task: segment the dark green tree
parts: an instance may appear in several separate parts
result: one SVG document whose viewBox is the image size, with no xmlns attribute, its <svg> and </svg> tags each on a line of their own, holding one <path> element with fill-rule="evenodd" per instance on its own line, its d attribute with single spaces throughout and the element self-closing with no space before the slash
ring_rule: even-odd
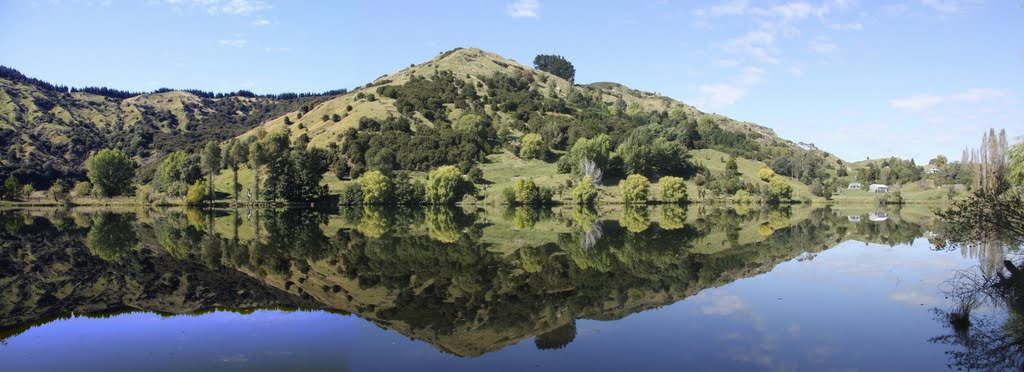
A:
<svg viewBox="0 0 1024 372">
<path fill-rule="evenodd" d="M 575 72 L 575 68 L 570 62 L 560 55 L 537 55 L 534 60 L 534 67 L 542 71 L 548 72 L 571 82 L 574 80 Z"/>
</svg>

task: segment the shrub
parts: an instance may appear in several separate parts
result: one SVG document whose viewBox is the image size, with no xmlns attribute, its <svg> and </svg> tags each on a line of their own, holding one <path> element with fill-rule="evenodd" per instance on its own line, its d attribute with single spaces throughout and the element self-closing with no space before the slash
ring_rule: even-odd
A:
<svg viewBox="0 0 1024 372">
<path fill-rule="evenodd" d="M 591 178 L 589 176 L 585 176 L 581 182 L 573 188 L 572 194 L 573 202 L 577 204 L 591 205 L 596 202 L 599 194 L 597 189 L 593 186 Z"/>
<path fill-rule="evenodd" d="M 745 190 L 741 189 L 742 190 L 738 190 L 732 198 L 733 203 L 742 204 L 747 204 L 751 202 L 751 198 L 749 193 Z"/>
<path fill-rule="evenodd" d="M 647 203 L 649 199 L 649 193 L 650 183 L 648 179 L 641 175 L 634 174 L 619 182 L 619 184 L 623 197 L 623 202 L 628 204 L 643 203 Z"/>
<path fill-rule="evenodd" d="M 351 182 L 344 187 L 342 189 L 339 196 L 339 204 L 344 205 L 355 205 L 362 204 L 364 199 L 359 183 L 355 182 Z"/>
<path fill-rule="evenodd" d="M 777 204 L 780 203 L 787 203 L 791 201 L 792 193 L 792 187 L 786 180 L 781 177 L 773 177 L 769 183 L 766 197 L 768 202 Z"/>
<path fill-rule="evenodd" d="M 205 182 L 201 181 L 196 181 L 188 190 L 186 196 L 186 204 L 194 206 L 199 205 L 208 199 L 209 195 L 209 191 L 207 186 Z"/>
<path fill-rule="evenodd" d="M 67 182 L 63 179 L 59 179 L 48 189 L 48 194 L 53 198 L 55 202 L 68 201 L 68 190 L 69 188 Z"/>
<path fill-rule="evenodd" d="M 522 204 L 534 204 L 540 199 L 540 190 L 539 188 L 532 179 L 520 178 L 515 180 L 513 188 L 516 202 Z"/>
<path fill-rule="evenodd" d="M 667 203 L 679 204 L 685 202 L 687 199 L 687 193 L 686 186 L 682 178 L 668 176 L 660 179 L 659 184 L 661 191 L 662 200 Z"/>
<path fill-rule="evenodd" d="M 407 174 L 403 172 L 399 172 L 395 174 L 392 184 L 392 203 L 409 205 L 422 203 L 424 199 L 425 187 L 423 183 L 418 181 L 410 181 Z"/>
<path fill-rule="evenodd" d="M 156 190 L 152 185 L 145 185 L 136 190 L 136 196 L 138 203 L 143 205 L 147 205 L 151 204 L 155 200 L 155 196 Z"/>
<path fill-rule="evenodd" d="M 458 168 L 451 166 L 443 166 L 430 172 L 428 176 L 428 181 L 425 190 L 425 198 L 427 202 L 434 204 L 450 204 L 460 199 L 471 185 L 467 187 L 466 182 L 462 179 L 462 175 Z"/>
<path fill-rule="evenodd" d="M 362 191 L 364 204 L 382 204 L 388 202 L 390 198 L 391 183 L 387 176 L 381 172 L 375 170 L 366 173 L 357 180 Z"/>
<path fill-rule="evenodd" d="M 71 195 L 75 197 L 82 197 L 89 196 L 92 191 L 92 186 L 90 182 L 86 181 L 82 181 L 77 183 L 71 191 Z"/>
<path fill-rule="evenodd" d="M 501 190 L 501 199 L 505 204 L 512 205 L 516 205 L 516 193 L 512 187 L 506 187 Z"/>
<path fill-rule="evenodd" d="M 31 196 L 35 191 L 34 187 L 30 184 L 26 184 L 22 186 L 21 194 L 21 198 L 23 199 L 27 199 L 31 198 Z"/>
<path fill-rule="evenodd" d="M 538 134 L 533 133 L 527 134 L 522 138 L 522 146 L 520 150 L 520 157 L 523 159 L 543 159 L 546 155 L 548 151 L 547 146 L 543 141 L 542 137 Z"/>
<path fill-rule="evenodd" d="M 762 168 L 758 171 L 758 176 L 761 180 L 765 182 L 769 182 L 776 174 L 771 168 L 766 167 Z"/>
<path fill-rule="evenodd" d="M 335 113 L 331 115 L 331 120 L 334 122 L 338 122 L 342 120 L 342 116 L 336 113 Z"/>
</svg>

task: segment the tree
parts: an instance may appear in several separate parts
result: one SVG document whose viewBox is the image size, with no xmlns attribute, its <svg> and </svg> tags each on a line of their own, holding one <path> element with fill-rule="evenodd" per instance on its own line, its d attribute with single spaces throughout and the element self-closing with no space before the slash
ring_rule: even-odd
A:
<svg viewBox="0 0 1024 372">
<path fill-rule="evenodd" d="M 618 148 L 617 153 L 622 158 L 624 170 L 628 173 L 644 175 L 650 177 L 656 177 L 664 175 L 679 176 L 688 176 L 693 170 L 684 147 L 680 142 L 667 140 L 650 127 L 641 127 L 632 131 L 626 139 Z"/>
<path fill-rule="evenodd" d="M 543 159 L 546 155 L 548 151 L 547 145 L 545 144 L 541 135 L 534 133 L 527 134 L 522 137 L 522 146 L 520 150 L 520 157 L 523 159 Z"/>
<path fill-rule="evenodd" d="M 930 161 L 929 163 L 941 168 L 947 165 L 948 161 L 947 157 L 943 155 L 940 154 Z"/>
<path fill-rule="evenodd" d="M 254 182 L 255 194 L 258 198 L 262 195 L 260 191 L 261 187 L 261 179 L 262 167 L 266 164 L 269 159 L 268 151 L 263 139 L 250 144 L 249 151 L 249 162 L 254 174 Z"/>
<path fill-rule="evenodd" d="M 599 194 L 590 176 L 584 176 L 580 183 L 573 188 L 572 194 L 573 202 L 577 204 L 590 205 L 594 204 L 597 200 Z"/>
<path fill-rule="evenodd" d="M 791 200 L 792 192 L 792 187 L 786 180 L 781 177 L 774 177 L 769 183 L 767 197 L 767 201 L 774 204 L 787 203 Z"/>
<path fill-rule="evenodd" d="M 660 178 L 659 185 L 661 190 L 662 200 L 667 203 L 679 204 L 685 202 L 687 199 L 687 193 L 686 186 L 682 178 L 669 176 Z"/>
<path fill-rule="evenodd" d="M 568 162 L 572 168 L 572 171 L 577 174 L 582 174 L 582 160 L 587 159 L 593 161 L 596 167 L 602 169 L 607 169 L 611 150 L 611 141 L 608 135 L 601 134 L 593 138 L 582 138 L 577 140 L 569 152 L 563 156 L 568 156 Z"/>
<path fill-rule="evenodd" d="M 131 182 L 134 175 L 134 162 L 118 149 L 103 149 L 87 161 L 86 165 L 87 169 L 87 175 L 91 182 L 96 193 L 102 197 L 112 197 L 122 195 L 128 192 L 131 187 Z"/>
<path fill-rule="evenodd" d="M 1012 185 L 1019 188 L 1024 188 L 1024 140 L 1012 146 L 1009 150 L 1010 157 L 1009 174 L 1009 180 Z"/>
<path fill-rule="evenodd" d="M 650 181 L 645 176 L 633 174 L 626 177 L 626 179 L 622 180 L 619 185 L 623 196 L 623 201 L 628 204 L 645 203 L 649 200 Z"/>
<path fill-rule="evenodd" d="M 230 166 L 233 172 L 233 183 L 232 187 L 235 195 L 235 202 L 237 203 L 241 189 L 241 186 L 238 181 L 238 171 L 242 164 L 244 164 L 248 161 L 249 155 L 248 153 L 249 147 L 240 141 L 235 141 L 230 148 Z"/>
<path fill-rule="evenodd" d="M 738 176 L 739 174 L 737 161 L 735 156 L 731 156 L 727 162 L 725 168 L 727 177 Z"/>
<path fill-rule="evenodd" d="M 156 179 L 160 190 L 176 196 L 184 195 L 189 185 L 193 183 L 201 177 L 201 171 L 197 163 L 193 161 L 189 155 L 182 151 L 177 151 L 168 155 L 161 163 L 157 171 Z"/>
<path fill-rule="evenodd" d="M 570 62 L 560 55 L 537 55 L 534 60 L 534 67 L 542 71 L 548 72 L 571 82 L 574 80 L 575 72 L 575 68 Z"/>
<path fill-rule="evenodd" d="M 451 166 L 443 166 L 430 172 L 428 176 L 428 180 L 425 189 L 425 198 L 428 203 L 435 204 L 451 204 L 462 197 L 465 189 L 464 182 L 462 178 L 462 174 L 457 167 Z"/>
<path fill-rule="evenodd" d="M 92 191 L 92 186 L 90 182 L 86 181 L 79 181 L 74 187 L 71 192 L 71 195 L 77 197 L 84 197 L 90 195 Z"/>
<path fill-rule="evenodd" d="M 550 200 L 544 200 L 543 193 L 540 187 L 539 188 L 532 179 L 526 178 L 517 178 L 514 183 L 513 189 L 515 196 L 515 201 L 519 204 L 541 204 Z"/>
<path fill-rule="evenodd" d="M 17 200 L 21 198 L 21 185 L 17 178 L 12 175 L 10 175 L 5 181 L 2 192 L 4 199 L 11 200 Z"/>
<path fill-rule="evenodd" d="M 64 179 L 59 179 L 52 184 L 47 193 L 53 198 L 55 202 L 59 202 L 66 199 L 68 196 L 68 191 L 69 187 L 67 183 Z"/>
<path fill-rule="evenodd" d="M 761 180 L 765 182 L 769 182 L 776 174 L 772 169 L 767 167 L 762 167 L 758 172 L 758 176 Z"/>
<path fill-rule="evenodd" d="M 200 205 L 207 200 L 210 194 L 207 186 L 203 180 L 197 180 L 188 190 L 186 196 L 186 204 L 194 206 Z"/>
<path fill-rule="evenodd" d="M 386 175 L 379 171 L 369 171 L 361 176 L 358 180 L 363 197 L 363 204 L 382 204 L 388 202 L 390 198 L 390 192 L 392 187 L 390 181 Z"/>
<path fill-rule="evenodd" d="M 204 148 L 201 161 L 203 170 L 208 174 L 209 180 L 209 199 L 212 203 L 214 199 L 214 178 L 217 173 L 222 167 L 222 158 L 221 149 L 219 143 L 215 141 L 208 141 Z"/>
</svg>

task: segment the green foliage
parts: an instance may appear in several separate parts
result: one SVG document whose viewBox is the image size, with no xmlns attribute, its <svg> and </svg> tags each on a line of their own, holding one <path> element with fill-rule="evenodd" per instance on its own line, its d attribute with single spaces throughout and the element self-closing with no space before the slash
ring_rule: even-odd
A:
<svg viewBox="0 0 1024 372">
<path fill-rule="evenodd" d="M 329 157 L 326 150 L 314 147 L 308 149 L 300 144 L 292 147 L 287 132 L 275 132 L 256 142 L 250 148 L 250 157 L 255 163 L 267 165 L 267 176 L 263 186 L 262 196 L 271 199 L 283 199 L 290 202 L 316 200 L 326 194 L 326 188 L 320 184 L 329 166 Z M 260 173 L 257 167 L 257 178 Z"/>
<path fill-rule="evenodd" d="M 687 201 L 687 193 L 686 186 L 682 178 L 667 176 L 661 178 L 658 183 L 661 190 L 662 201 L 668 203 L 679 204 Z"/>
<path fill-rule="evenodd" d="M 791 201 L 792 193 L 792 187 L 783 177 L 773 177 L 769 183 L 766 197 L 766 201 L 773 204 L 787 203 Z"/>
<path fill-rule="evenodd" d="M 95 255 L 106 261 L 119 261 L 138 244 L 138 239 L 135 231 L 131 223 L 133 219 L 131 215 L 105 212 L 98 215 L 93 222 L 85 241 L 86 247 Z"/>
<path fill-rule="evenodd" d="M 388 177 L 379 171 L 370 171 L 361 176 L 358 180 L 363 196 L 363 204 L 383 204 L 389 201 L 391 196 L 391 182 Z"/>
<path fill-rule="evenodd" d="M 398 172 L 393 176 L 391 202 L 395 204 L 408 205 L 419 204 L 423 202 L 425 197 L 425 187 L 423 183 L 419 181 L 414 181 L 410 180 L 407 173 L 403 172 Z"/>
<path fill-rule="evenodd" d="M 582 175 L 582 168 L 581 163 L 585 158 L 595 162 L 598 168 L 603 170 L 607 170 L 610 164 L 609 160 L 612 147 L 610 137 L 604 133 L 593 138 L 582 138 L 576 141 L 571 149 L 563 158 L 567 158 L 566 162 L 571 169 L 573 173 Z"/>
<path fill-rule="evenodd" d="M 725 169 L 727 177 L 737 176 L 739 175 L 738 166 L 735 156 L 731 156 L 726 163 Z"/>
<path fill-rule="evenodd" d="M 516 204 L 529 205 L 545 204 L 551 202 L 551 193 L 537 186 L 535 182 L 531 179 L 525 178 L 519 178 L 515 180 L 513 188 Z"/>
<path fill-rule="evenodd" d="M 185 194 L 188 186 L 192 184 L 201 177 L 201 171 L 196 161 L 183 151 L 177 151 L 168 155 L 162 162 L 158 169 L 156 178 L 158 189 L 171 195 L 178 196 Z"/>
<path fill-rule="evenodd" d="M 339 197 L 339 204 L 344 205 L 358 205 L 363 203 L 364 199 L 362 191 L 360 186 L 358 182 L 353 182 L 345 185 L 341 190 Z"/>
<path fill-rule="evenodd" d="M 732 202 L 738 204 L 747 204 L 751 203 L 751 198 L 750 193 L 745 190 L 741 189 L 742 190 L 738 190 L 732 198 Z"/>
<path fill-rule="evenodd" d="M 524 159 L 544 159 L 546 156 L 548 151 L 547 146 L 543 141 L 542 136 L 538 134 L 532 133 L 523 136 L 522 141 L 522 146 L 520 150 L 520 157 Z"/>
<path fill-rule="evenodd" d="M 767 167 L 764 167 L 758 170 L 758 176 L 762 181 L 766 182 L 769 182 L 776 174 L 772 169 Z"/>
<path fill-rule="evenodd" d="M 156 191 L 155 187 L 151 185 L 143 185 L 136 190 L 136 198 L 138 203 L 142 205 L 149 205 L 153 203 L 155 199 Z"/>
<path fill-rule="evenodd" d="M 16 200 L 20 199 L 20 193 L 21 185 L 17 179 L 14 175 L 10 175 L 5 181 L 3 186 L 0 190 L 0 199 L 5 200 Z"/>
<path fill-rule="evenodd" d="M 92 191 L 92 186 L 90 182 L 86 181 L 79 181 L 74 187 L 71 192 L 71 195 L 75 197 L 85 197 L 91 195 Z"/>
<path fill-rule="evenodd" d="M 210 195 L 209 199 L 212 200 L 214 199 L 213 179 L 222 167 L 222 162 L 223 158 L 221 149 L 219 143 L 214 141 L 209 141 L 204 147 L 201 158 L 201 162 L 204 172 L 208 175 L 210 188 L 209 189 Z"/>
<path fill-rule="evenodd" d="M 186 196 L 186 204 L 193 206 L 197 206 L 208 200 L 209 196 L 209 189 L 206 183 L 200 180 L 195 182 L 188 190 Z"/>
<path fill-rule="evenodd" d="M 696 170 L 690 163 L 683 144 L 677 141 L 671 141 L 658 135 L 653 129 L 645 127 L 635 129 L 618 148 L 617 152 L 622 158 L 625 173 L 639 174 L 651 177 L 666 175 L 675 176 L 689 176 Z"/>
<path fill-rule="evenodd" d="M 428 176 L 428 181 L 425 187 L 425 201 L 432 204 L 452 204 L 456 201 L 461 199 L 473 186 L 462 179 L 462 174 L 459 169 L 453 166 L 443 166 L 430 172 Z"/>
<path fill-rule="evenodd" d="M 577 204 L 586 205 L 592 205 L 596 203 L 599 195 L 598 190 L 594 187 L 590 176 L 584 176 L 581 182 L 573 188 L 572 193 L 573 202 Z"/>
<path fill-rule="evenodd" d="M 619 183 L 619 186 L 623 196 L 623 201 L 628 204 L 640 204 L 647 203 L 649 199 L 650 189 L 650 182 L 645 176 L 633 174 L 628 176 Z"/>
<path fill-rule="evenodd" d="M 575 68 L 570 62 L 560 55 L 537 55 L 533 62 L 535 68 L 555 75 L 571 82 L 574 80 L 575 72 Z"/>
<path fill-rule="evenodd" d="M 31 196 L 35 191 L 34 187 L 30 184 L 23 184 L 22 187 L 20 194 L 20 198 L 23 199 L 29 199 Z"/>
<path fill-rule="evenodd" d="M 430 121 L 447 121 L 447 108 L 444 104 L 453 104 L 459 97 L 459 86 L 463 83 L 454 77 L 451 71 L 439 71 L 429 79 L 414 75 L 404 85 L 389 85 L 378 87 L 376 91 L 383 97 L 395 99 L 395 106 L 401 114 L 410 116 L 417 111 Z"/>
<path fill-rule="evenodd" d="M 48 191 L 48 194 L 53 198 L 55 202 L 67 201 L 69 187 L 67 183 L 64 179 L 60 179 L 55 182 L 51 186 Z"/>
<path fill-rule="evenodd" d="M 134 162 L 118 149 L 104 149 L 88 160 L 86 164 L 88 171 L 88 176 L 97 194 L 102 197 L 111 197 L 125 194 L 131 190 L 131 182 L 134 175 Z"/>
<path fill-rule="evenodd" d="M 1024 140 L 1010 147 L 1009 154 L 1010 159 L 1008 180 L 1010 184 L 1016 187 L 1024 187 Z"/>
</svg>

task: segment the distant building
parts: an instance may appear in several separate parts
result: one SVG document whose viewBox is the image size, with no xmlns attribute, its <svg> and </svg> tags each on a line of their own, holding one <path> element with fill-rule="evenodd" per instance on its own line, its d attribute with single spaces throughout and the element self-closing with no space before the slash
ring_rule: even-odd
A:
<svg viewBox="0 0 1024 372">
<path fill-rule="evenodd" d="M 871 184 L 869 187 L 869 192 L 882 193 L 886 193 L 889 191 L 889 187 L 887 185 L 879 184 Z"/>
<path fill-rule="evenodd" d="M 848 188 L 849 189 L 860 189 L 862 188 L 862 184 L 861 183 L 853 182 L 854 183 L 849 183 Z"/>
<path fill-rule="evenodd" d="M 857 223 L 861 222 L 861 217 L 859 216 L 848 216 L 848 221 L 850 222 Z"/>
<path fill-rule="evenodd" d="M 873 222 L 880 222 L 888 220 L 888 216 L 886 212 L 875 212 L 869 214 L 869 220 Z"/>
<path fill-rule="evenodd" d="M 931 164 L 929 164 L 924 167 L 923 173 L 928 174 L 936 174 L 941 172 L 940 168 L 935 165 Z"/>
</svg>

